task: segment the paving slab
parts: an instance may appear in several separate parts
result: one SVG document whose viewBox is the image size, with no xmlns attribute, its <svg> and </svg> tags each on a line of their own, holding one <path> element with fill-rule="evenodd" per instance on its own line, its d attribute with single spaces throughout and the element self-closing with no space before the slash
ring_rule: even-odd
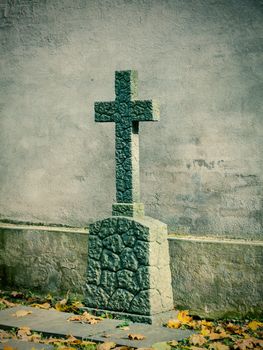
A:
<svg viewBox="0 0 263 350">
<path fill-rule="evenodd" d="M 124 321 L 113 319 L 105 319 L 98 323 L 93 325 L 77 322 L 70 322 L 67 319 L 74 314 L 70 313 L 61 312 L 54 310 L 46 310 L 23 306 L 16 307 L 7 309 L 0 311 L 0 328 L 5 329 L 24 327 L 28 327 L 32 330 L 38 332 L 48 335 L 63 336 L 72 335 L 78 338 L 83 339 L 100 342 L 113 341 L 119 345 L 125 345 L 133 347 L 148 347 L 157 342 L 176 340 L 180 340 L 188 337 L 195 332 L 189 330 L 185 330 L 171 329 L 156 325 L 150 325 L 130 322 L 129 329 L 123 330 L 116 327 Z M 127 334 L 141 334 L 146 337 L 142 340 L 130 340 Z M 25 316 L 17 318 L 14 314 L 19 310 L 24 310 L 32 312 Z"/>
<path fill-rule="evenodd" d="M 54 348 L 53 346 L 44 344 L 40 344 L 36 343 L 23 341 L 13 340 L 8 340 L 6 341 L 2 341 L 2 344 L 0 341 L 0 350 L 6 349 L 4 348 L 7 347 L 12 347 L 13 350 L 33 350 L 31 349 L 38 350 L 53 350 Z"/>
</svg>

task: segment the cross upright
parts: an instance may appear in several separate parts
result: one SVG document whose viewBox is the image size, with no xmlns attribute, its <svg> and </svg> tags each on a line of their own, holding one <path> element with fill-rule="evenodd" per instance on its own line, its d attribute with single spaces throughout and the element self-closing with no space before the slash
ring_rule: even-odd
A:
<svg viewBox="0 0 263 350">
<path fill-rule="evenodd" d="M 113 206 L 113 215 L 130 216 L 144 215 L 144 208 L 140 200 L 139 167 L 139 121 L 159 121 L 159 109 L 157 103 L 151 100 L 136 100 L 137 95 L 138 77 L 137 71 L 131 70 L 125 71 L 115 71 L 115 92 L 116 96 L 115 101 L 105 102 L 95 102 L 95 122 L 115 122 L 115 148 L 116 170 L 116 202 Z"/>
</svg>

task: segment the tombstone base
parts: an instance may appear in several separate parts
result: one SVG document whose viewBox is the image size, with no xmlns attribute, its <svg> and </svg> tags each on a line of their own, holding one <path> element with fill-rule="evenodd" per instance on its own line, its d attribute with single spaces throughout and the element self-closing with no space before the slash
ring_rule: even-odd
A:
<svg viewBox="0 0 263 350">
<path fill-rule="evenodd" d="M 159 313 L 164 315 L 160 317 L 165 319 L 165 313 L 174 310 L 171 282 L 171 277 L 167 236 L 167 225 L 150 217 L 135 217 L 135 218 L 115 216 L 90 224 L 88 247 L 88 259 L 87 280 L 85 290 L 85 306 L 93 310 L 102 310 L 109 313 L 115 314 L 119 317 L 127 317 L 136 321 L 152 323 Z"/>
<path fill-rule="evenodd" d="M 111 311 L 107 310 L 91 308 L 88 307 L 84 307 L 80 310 L 86 311 L 94 315 L 98 316 L 105 315 L 109 315 L 113 316 L 114 319 L 127 320 L 134 322 L 150 324 L 155 325 L 161 325 L 165 324 L 171 319 L 176 319 L 178 314 L 178 311 L 174 310 L 163 312 L 157 314 L 151 315 L 146 315 L 134 314 L 122 312 Z"/>
<path fill-rule="evenodd" d="M 135 217 L 140 217 L 144 216 L 144 204 L 142 203 L 116 203 L 112 205 L 112 215 L 115 216 Z"/>
</svg>

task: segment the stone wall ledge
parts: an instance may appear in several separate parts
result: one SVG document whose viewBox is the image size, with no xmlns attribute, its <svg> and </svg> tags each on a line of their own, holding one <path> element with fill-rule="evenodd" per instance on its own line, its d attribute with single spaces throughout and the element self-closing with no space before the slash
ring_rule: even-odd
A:
<svg viewBox="0 0 263 350">
<path fill-rule="evenodd" d="M 194 235 L 196 236 L 190 235 L 183 235 L 173 234 L 169 233 L 168 240 L 192 241 L 203 243 L 208 242 L 206 243 L 225 244 L 235 244 L 245 245 L 249 244 L 250 245 L 254 245 L 263 246 L 263 240 L 247 240 L 238 238 L 236 239 L 230 239 L 222 237 L 214 236 L 200 236 Z M 263 233 L 262 236 L 263 238 Z"/>
<path fill-rule="evenodd" d="M 33 230 L 46 231 L 59 232 L 78 233 L 87 235 L 89 231 L 88 228 L 73 227 L 49 225 L 44 225 L 28 224 L 24 224 L 4 223 L 0 222 L 0 229 L 4 229 L 23 230 Z"/>
</svg>

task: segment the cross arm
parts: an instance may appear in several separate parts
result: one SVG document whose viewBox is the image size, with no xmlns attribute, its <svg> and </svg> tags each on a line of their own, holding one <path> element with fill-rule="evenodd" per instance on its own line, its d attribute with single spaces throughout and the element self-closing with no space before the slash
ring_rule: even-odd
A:
<svg viewBox="0 0 263 350">
<path fill-rule="evenodd" d="M 95 114 L 95 121 L 98 122 L 112 122 L 114 121 L 115 107 L 115 102 L 113 101 L 109 102 L 95 102 L 94 106 Z"/>
<path fill-rule="evenodd" d="M 130 117 L 131 117 L 133 121 L 158 121 L 160 115 L 159 106 L 157 102 L 152 100 L 139 100 L 137 101 L 131 101 L 130 104 Z"/>
</svg>

